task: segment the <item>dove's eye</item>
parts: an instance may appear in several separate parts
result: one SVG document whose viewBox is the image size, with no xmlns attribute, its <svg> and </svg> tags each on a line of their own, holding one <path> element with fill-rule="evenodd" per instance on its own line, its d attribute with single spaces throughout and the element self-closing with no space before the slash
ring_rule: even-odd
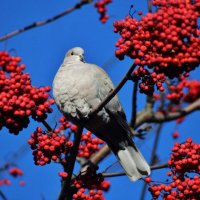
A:
<svg viewBox="0 0 200 200">
<path fill-rule="evenodd" d="M 74 55 L 73 51 L 72 53 L 71 51 L 71 55 Z"/>
</svg>

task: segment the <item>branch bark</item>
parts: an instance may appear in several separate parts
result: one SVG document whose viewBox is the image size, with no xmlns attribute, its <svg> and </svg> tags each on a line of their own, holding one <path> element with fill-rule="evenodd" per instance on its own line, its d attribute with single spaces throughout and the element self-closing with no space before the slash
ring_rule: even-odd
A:
<svg viewBox="0 0 200 200">
<path fill-rule="evenodd" d="M 190 114 L 191 113 L 195 111 L 200 110 L 200 98 L 198 99 L 184 108 L 179 111 L 166 113 L 158 112 L 155 113 L 145 110 L 142 112 L 138 114 L 136 122 L 136 127 L 137 127 L 144 123 L 160 123 L 172 121 Z"/>
<path fill-rule="evenodd" d="M 156 131 L 156 134 L 154 142 L 152 151 L 151 156 L 150 166 L 151 164 L 152 166 L 155 162 L 156 158 L 156 154 L 157 150 L 160 137 L 161 129 L 162 131 L 162 125 L 164 124 L 159 124 Z M 143 187 L 141 192 L 141 196 L 140 198 L 141 200 L 145 199 L 145 196 L 147 188 L 147 184 L 148 183 L 144 182 Z"/>
<path fill-rule="evenodd" d="M 0 42 L 8 39 L 12 37 L 27 31 L 31 29 L 45 25 L 58 19 L 68 14 L 77 9 L 79 9 L 83 6 L 92 2 L 94 0 L 81 0 L 80 2 L 76 4 L 72 7 L 62 12 L 57 15 L 45 20 L 37 22 L 35 22 L 27 26 L 22 28 L 9 33 L 1 37 L 0 38 Z"/>
<path fill-rule="evenodd" d="M 104 173 L 102 174 L 104 178 L 117 177 L 121 176 L 125 176 L 127 174 L 124 172 L 117 172 L 115 173 Z M 151 166 L 151 170 L 154 170 L 166 168 L 168 167 L 168 165 L 166 162 L 165 164 L 157 165 L 155 165 Z"/>
<path fill-rule="evenodd" d="M 138 81 L 137 79 L 134 83 L 133 91 L 132 100 L 132 112 L 131 123 L 134 130 L 136 120 L 137 110 L 137 93 L 138 85 Z"/>
<path fill-rule="evenodd" d="M 74 167 L 75 166 L 76 156 L 78 152 L 79 145 L 81 140 L 82 130 L 83 132 L 83 128 L 80 124 L 78 127 L 78 131 L 75 134 L 75 136 L 73 146 L 69 156 L 67 160 L 66 166 L 64 166 L 64 171 L 68 173 L 68 174 L 67 178 L 63 180 L 62 187 L 61 191 L 59 195 L 58 200 L 72 200 L 72 194 L 73 196 L 71 185 L 72 176 Z"/>
</svg>

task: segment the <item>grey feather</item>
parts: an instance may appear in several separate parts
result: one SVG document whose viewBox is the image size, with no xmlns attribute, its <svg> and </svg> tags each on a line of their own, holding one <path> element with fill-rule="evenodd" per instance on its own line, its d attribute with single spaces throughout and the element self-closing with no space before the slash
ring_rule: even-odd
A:
<svg viewBox="0 0 200 200">
<path fill-rule="evenodd" d="M 75 123 L 82 120 L 83 118 L 87 118 L 90 112 L 99 105 L 110 92 L 114 89 L 114 85 L 104 70 L 96 65 L 92 64 L 84 63 L 84 49 L 77 47 L 68 51 L 61 66 L 56 75 L 53 82 L 53 94 L 56 103 L 61 112 L 70 120 Z M 118 99 L 117 94 L 111 101 L 106 104 L 104 108 L 85 124 L 86 128 L 91 131 L 97 136 L 105 141 L 109 146 L 118 159 L 130 179 L 134 181 L 145 175 L 150 175 L 150 168 L 142 155 L 135 145 L 131 138 L 131 131 L 127 123 L 125 114 Z"/>
</svg>

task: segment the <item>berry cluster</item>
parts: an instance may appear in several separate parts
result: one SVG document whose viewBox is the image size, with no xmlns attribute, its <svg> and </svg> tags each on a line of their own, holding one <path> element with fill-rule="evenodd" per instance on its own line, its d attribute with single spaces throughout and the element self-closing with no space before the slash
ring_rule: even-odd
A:
<svg viewBox="0 0 200 200">
<path fill-rule="evenodd" d="M 34 160 L 36 165 L 44 165 L 51 162 L 51 160 L 56 161 L 59 157 L 61 160 L 62 153 L 65 153 L 67 148 L 70 148 L 72 145 L 72 143 L 68 141 L 67 140 L 65 136 L 60 134 L 60 129 L 58 133 L 57 130 L 59 129 L 54 130 L 53 132 L 49 134 L 43 131 L 42 128 L 38 127 L 36 131 L 32 134 L 31 135 L 31 139 L 28 140 L 28 142 L 31 146 L 31 148 L 33 151 Z"/>
<path fill-rule="evenodd" d="M 99 1 L 95 3 L 95 7 L 96 7 L 98 12 L 100 15 L 100 21 L 103 23 L 105 23 L 109 17 L 106 13 L 107 9 L 106 7 L 110 2 L 111 4 L 112 0 L 97 0 Z"/>
<path fill-rule="evenodd" d="M 134 70 L 133 74 L 134 78 L 139 78 L 141 81 L 139 85 L 140 91 L 142 93 L 148 94 L 152 94 L 154 91 L 154 85 L 156 85 L 157 89 L 162 92 L 164 91 L 164 88 L 162 84 L 163 84 L 165 80 L 165 76 L 164 73 L 157 74 L 156 72 L 151 73 L 150 71 L 140 66 L 138 69 Z"/>
<path fill-rule="evenodd" d="M 167 173 L 169 175 L 168 176 L 172 177 L 172 181 L 170 183 L 166 184 L 153 184 L 149 187 L 149 191 L 150 191 L 153 197 L 153 199 L 158 199 L 161 194 L 163 200 L 168 200 L 195 199 L 199 199 L 200 193 L 200 187 L 199 189 L 200 181 L 200 176 L 199 178 L 200 170 L 200 144 L 195 144 L 192 140 L 191 138 L 188 138 L 185 143 L 179 144 L 180 143 L 175 143 L 174 147 L 172 149 L 173 154 L 172 152 L 171 158 L 168 162 L 169 166 L 172 170 Z"/>
<path fill-rule="evenodd" d="M 172 149 L 173 154 L 171 155 L 171 159 L 168 163 L 169 167 L 170 167 L 174 174 L 183 174 L 186 172 L 191 172 L 200 173 L 200 144 L 195 144 L 192 140 L 191 138 L 188 138 L 185 143 L 181 144 L 180 145 L 177 141 L 175 144 L 173 148 Z"/>
<path fill-rule="evenodd" d="M 25 69 L 25 65 L 20 64 L 21 59 L 18 57 L 14 57 L 10 56 L 8 52 L 0 51 L 0 129 L 4 126 L 9 129 L 10 133 L 18 134 L 22 129 L 27 127 L 29 123 L 29 117 L 32 116 L 32 118 L 38 121 L 45 119 L 47 117 L 46 113 L 51 113 L 52 111 L 50 105 L 54 103 L 54 99 L 49 99 L 49 95 L 50 87 L 48 86 L 39 88 L 32 86 L 29 74 L 21 72 Z"/>
<path fill-rule="evenodd" d="M 68 174 L 67 172 L 59 172 L 58 175 L 64 179 L 67 178 Z"/>
<path fill-rule="evenodd" d="M 14 167 L 9 170 L 10 175 L 12 175 L 14 177 L 22 176 L 23 175 L 23 171 L 20 169 L 16 167 Z"/>
<path fill-rule="evenodd" d="M 181 78 L 179 78 L 180 83 L 179 81 L 176 85 L 170 85 L 169 89 L 170 93 L 166 95 L 166 98 L 170 100 L 172 102 L 170 103 L 179 104 L 181 100 L 182 100 L 187 103 L 191 103 L 198 99 L 200 96 L 200 82 L 196 80 L 187 80 L 183 77 Z"/>
<path fill-rule="evenodd" d="M 3 179 L 1 180 L 0 181 L 0 186 L 4 185 L 8 185 L 7 186 L 11 185 L 11 181 L 7 179 Z"/>
<path fill-rule="evenodd" d="M 80 200 L 104 200 L 103 191 L 108 191 L 110 184 L 108 181 L 105 181 L 101 174 L 97 174 L 95 169 L 91 167 L 88 167 L 86 172 L 84 174 L 80 174 L 73 182 L 74 187 L 79 191 L 73 195 L 73 199 Z"/>
<path fill-rule="evenodd" d="M 178 77 L 185 72 L 188 72 L 196 68 L 200 62 L 200 33 L 197 22 L 199 16 L 199 12 L 197 9 L 198 2 L 191 3 L 191 1 L 180 0 L 180 1 L 163 0 L 161 1 L 153 1 L 155 6 L 160 6 L 155 13 L 148 13 L 139 20 L 128 16 L 124 20 L 114 22 L 114 32 L 120 32 L 121 37 L 116 44 L 117 49 L 115 52 L 116 56 L 121 60 L 126 56 L 134 59 L 134 63 L 142 68 L 142 77 L 147 76 L 147 81 L 142 81 L 144 82 L 141 86 L 141 92 L 149 94 L 155 89 L 152 89 L 153 85 L 158 84 L 156 80 L 152 81 L 153 78 L 162 74 L 171 79 L 175 77 Z M 163 92 L 162 82 L 164 81 L 158 81 L 159 88 Z M 152 71 L 146 71 L 145 67 Z M 165 76 L 161 79 L 164 80 Z M 157 73 L 152 76 L 153 73 Z M 136 75 L 141 73 L 136 73 Z"/>
<path fill-rule="evenodd" d="M 95 138 L 92 137 L 92 133 L 90 131 L 86 132 L 88 133 L 82 134 L 81 141 L 79 148 L 79 152 L 77 156 L 79 157 L 83 157 L 87 159 L 94 153 L 98 151 L 100 147 L 100 146 L 105 142 L 100 139 L 95 137 Z"/>
<path fill-rule="evenodd" d="M 15 178 L 19 177 L 20 175 L 20 177 L 24 175 L 23 171 L 19 168 L 15 166 L 13 168 L 10 163 L 6 163 L 5 165 L 0 167 L 1 172 L 2 171 L 5 171 L 9 173 L 9 175 L 10 175 Z M 9 186 L 10 184 L 11 186 L 11 180 L 7 179 L 3 178 L 5 179 L 1 179 L 0 182 L 0 186 L 5 185 Z M 22 180 L 18 183 L 22 186 L 26 185 L 24 184 L 26 183 Z"/>
<path fill-rule="evenodd" d="M 200 98 L 200 81 L 194 80 L 190 80 L 192 81 L 187 81 L 185 85 L 185 86 L 188 90 L 188 92 L 184 95 L 183 100 L 188 103 L 192 103 L 193 102 L 199 98 Z"/>
</svg>

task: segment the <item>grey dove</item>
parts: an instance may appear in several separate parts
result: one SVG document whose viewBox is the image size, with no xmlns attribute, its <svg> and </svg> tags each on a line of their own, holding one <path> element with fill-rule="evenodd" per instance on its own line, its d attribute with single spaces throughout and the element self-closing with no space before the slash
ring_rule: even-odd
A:
<svg viewBox="0 0 200 200">
<path fill-rule="evenodd" d="M 55 76 L 53 83 L 53 95 L 56 103 L 59 109 L 67 119 L 78 125 L 78 124 L 83 122 L 83 119 L 87 119 L 90 112 L 99 105 L 114 88 L 112 81 L 110 79 L 104 70 L 96 65 L 87 63 L 84 62 L 84 50 L 78 46 L 69 50 L 66 55 L 63 62 Z M 104 106 L 105 107 L 90 119 L 84 123 L 84 126 L 98 137 L 106 142 L 116 157 L 130 179 L 131 181 L 135 181 L 146 175 L 147 177 L 150 173 L 150 168 L 142 155 L 132 140 L 131 135 L 131 131 L 127 123 L 126 117 L 118 98 L 117 94 L 111 101 Z"/>
</svg>

